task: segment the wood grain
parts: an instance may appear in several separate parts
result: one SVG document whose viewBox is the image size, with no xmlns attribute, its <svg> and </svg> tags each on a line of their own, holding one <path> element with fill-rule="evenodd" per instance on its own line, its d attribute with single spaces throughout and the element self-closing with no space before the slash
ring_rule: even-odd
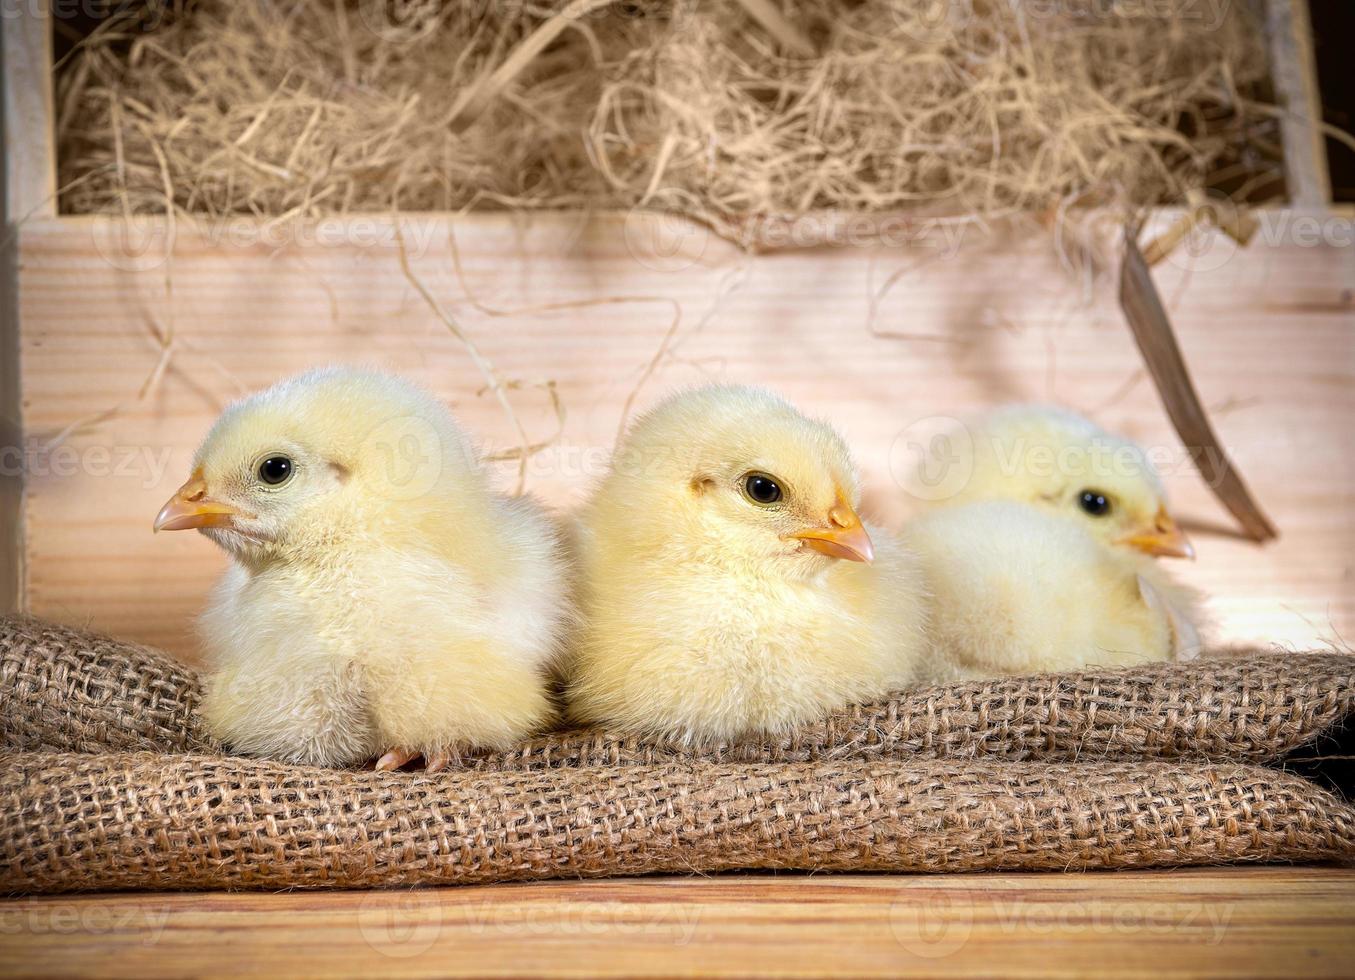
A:
<svg viewBox="0 0 1355 980">
<path fill-rule="evenodd" d="M 723 876 L 323 894 L 173 894 L 0 901 L 0 976 L 149 977 L 214 974 L 363 976 L 502 975 L 604 976 L 681 975 L 994 976 L 1348 976 L 1355 951 L 1355 871 L 1326 868 L 1234 868 L 1184 872 L 923 876 Z"/>
<path fill-rule="evenodd" d="M 1355 469 L 1347 427 L 1355 409 L 1355 249 L 1341 243 L 1352 216 L 1313 237 L 1292 212 L 1271 212 L 1245 251 L 1213 231 L 1154 268 L 1184 355 L 1221 439 L 1283 537 L 1261 548 L 1241 539 L 1178 443 L 1117 307 L 1113 275 L 1091 283 L 1066 273 L 1047 236 L 958 225 L 911 226 L 909 243 L 778 252 L 751 259 L 696 227 L 619 215 L 412 217 L 401 225 L 414 272 L 516 389 L 511 393 L 532 440 L 551 438 L 557 426 L 543 382 L 553 381 L 567 414 L 559 440 L 529 466 L 528 488 L 559 507 L 571 507 L 602 471 L 628 398 L 639 410 L 674 386 L 718 378 L 770 385 L 844 429 L 866 474 L 869 509 L 894 524 L 917 508 L 894 481 L 929 418 L 964 414 L 1011 400 L 1059 400 L 1142 442 L 1164 463 L 1174 508 L 1196 536 L 1200 559 L 1172 569 L 1210 594 L 1217 643 L 1250 641 L 1308 647 L 1355 636 Z M 227 401 L 302 368 L 334 361 L 374 363 L 407 373 L 440 392 L 489 451 L 511 448 L 517 439 L 465 352 L 404 276 L 390 220 L 376 217 L 277 228 L 246 220 L 175 232 L 170 262 L 163 228 L 135 239 L 91 217 L 31 223 L 22 231 L 22 354 L 28 463 L 28 598 L 33 613 L 194 654 L 190 623 L 223 561 L 211 544 L 192 534 L 149 534 L 152 515 L 186 475 L 192 450 Z"/>
</svg>

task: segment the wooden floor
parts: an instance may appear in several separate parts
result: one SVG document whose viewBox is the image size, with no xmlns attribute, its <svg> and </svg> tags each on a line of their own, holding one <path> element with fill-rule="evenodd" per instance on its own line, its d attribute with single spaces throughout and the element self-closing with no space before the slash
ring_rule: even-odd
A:
<svg viewBox="0 0 1355 980">
<path fill-rule="evenodd" d="M 186 894 L 16 899 L 0 902 L 0 974 L 7 976 L 175 976 L 225 973 L 334 976 L 715 974 L 960 975 L 1350 976 L 1355 970 L 1355 868 L 1259 868 L 1136 873 L 918 876 L 803 875 L 661 878 L 352 893 Z"/>
</svg>

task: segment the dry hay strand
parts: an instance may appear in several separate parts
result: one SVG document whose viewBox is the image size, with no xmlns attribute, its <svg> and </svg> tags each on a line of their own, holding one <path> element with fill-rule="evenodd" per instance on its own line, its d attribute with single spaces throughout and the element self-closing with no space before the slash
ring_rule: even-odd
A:
<svg viewBox="0 0 1355 980">
<path fill-rule="evenodd" d="M 1059 4 L 1010 0 L 784 0 L 775 33 L 737 0 L 630 3 L 467 3 L 291 0 L 287 3 L 204 1 L 178 4 L 153 31 L 129 22 L 107 26 L 86 41 L 59 74 L 62 184 L 86 175 L 62 199 L 68 212 L 164 210 L 167 179 L 173 206 L 192 213 L 311 217 L 351 211 L 648 207 L 693 217 L 746 246 L 766 245 L 765 219 L 825 212 L 977 214 L 1057 210 L 1074 203 L 1130 207 L 1183 202 L 1221 173 L 1277 180 L 1273 118 L 1255 100 L 1267 77 L 1262 36 L 1243 4 L 1226 5 L 1216 16 L 1204 7 L 1073 0 Z"/>
</svg>

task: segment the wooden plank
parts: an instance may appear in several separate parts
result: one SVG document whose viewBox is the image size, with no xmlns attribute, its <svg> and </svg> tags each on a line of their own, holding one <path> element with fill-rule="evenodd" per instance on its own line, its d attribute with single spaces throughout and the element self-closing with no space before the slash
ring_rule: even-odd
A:
<svg viewBox="0 0 1355 980">
<path fill-rule="evenodd" d="M 44 217 L 56 214 L 56 171 L 55 162 L 51 24 L 45 0 L 28 0 L 6 7 L 0 21 L 0 34 L 3 40 L 3 106 L 5 137 L 5 192 L 8 220 L 17 222 L 27 216 Z"/>
<path fill-rule="evenodd" d="M 1270 55 L 1272 80 L 1280 105 L 1286 110 L 1281 122 L 1285 172 L 1290 204 L 1298 207 L 1325 208 L 1331 204 L 1332 194 L 1324 135 L 1320 125 L 1323 119 L 1322 104 L 1318 83 L 1308 0 L 1266 0 L 1266 30 Z"/>
<path fill-rule="evenodd" d="M 22 447 L 18 301 L 18 248 L 10 222 L 0 220 L 5 240 L 0 246 L 0 615 L 15 612 L 23 608 L 23 588 L 25 576 L 22 564 L 23 550 L 23 486 L 22 471 L 15 454 Z"/>
<path fill-rule="evenodd" d="M 0 901 L 0 975 L 146 977 L 216 974 L 361 976 L 502 975 L 601 976 L 666 975 L 1003 976 L 1348 976 L 1355 951 L 1355 871 L 1327 868 L 1237 868 L 1173 872 L 925 876 L 730 876 L 597 881 L 376 892 L 101 896 Z"/>
<path fill-rule="evenodd" d="M 1272 212 L 1245 251 L 1225 240 L 1172 254 L 1153 271 L 1213 425 L 1283 537 L 1261 548 L 1239 538 L 1177 441 L 1119 311 L 1112 279 L 1090 290 L 1063 270 L 1048 240 L 950 225 L 911 229 L 912 243 L 782 252 L 751 259 L 696 228 L 619 216 L 478 216 L 455 223 L 462 275 L 458 275 L 447 216 L 419 216 L 403 226 L 412 270 L 507 379 L 525 385 L 512 393 L 532 440 L 550 438 L 557 426 L 543 382 L 551 380 L 568 413 L 558 441 L 530 463 L 527 487 L 558 507 L 574 506 L 601 472 L 628 399 L 639 410 L 675 386 L 716 378 L 770 385 L 843 428 L 865 473 L 869 508 L 888 525 L 917 510 L 893 478 L 923 420 L 1016 400 L 1060 400 L 1141 441 L 1161 458 L 1175 509 L 1193 530 L 1201 559 L 1172 569 L 1209 594 L 1213 641 L 1311 647 L 1355 636 L 1355 461 L 1346 432 L 1355 404 L 1355 249 L 1342 244 L 1351 215 L 1312 229 L 1292 212 Z M 267 230 L 249 221 L 176 232 L 172 264 L 161 263 L 164 235 L 129 239 L 94 218 L 49 221 L 24 235 L 21 305 L 26 429 L 37 448 L 66 431 L 60 450 L 32 454 L 27 507 L 30 605 L 34 613 L 165 646 L 191 659 L 195 649 L 190 624 L 223 560 L 209 542 L 190 534 L 150 535 L 151 517 L 187 473 L 191 452 L 227 400 L 303 368 L 334 361 L 375 363 L 407 373 L 441 393 L 489 451 L 511 448 L 516 437 L 463 349 L 403 275 L 391 224 L 380 217 Z M 137 394 L 162 361 L 172 331 L 167 367 L 143 398 Z M 512 486 L 513 467 L 501 465 L 502 485 Z"/>
<path fill-rule="evenodd" d="M 50 25 L 45 4 L 34 2 L 7 8 L 0 22 L 0 76 L 3 80 L 3 95 L 0 99 L 0 157 L 4 170 L 4 188 L 0 196 L 0 320 L 0 613 L 15 611 L 23 606 L 22 531 L 22 474 L 13 454 L 21 445 L 17 303 L 18 285 L 17 223 L 31 215 L 41 217 L 55 214 L 55 172 Z"/>
</svg>

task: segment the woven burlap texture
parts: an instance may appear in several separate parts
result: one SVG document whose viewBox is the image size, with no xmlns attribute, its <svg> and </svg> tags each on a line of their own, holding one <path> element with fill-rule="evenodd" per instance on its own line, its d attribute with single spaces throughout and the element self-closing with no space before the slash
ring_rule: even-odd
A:
<svg viewBox="0 0 1355 980">
<path fill-rule="evenodd" d="M 1331 795 L 1290 774 L 1257 767 L 1151 762 L 1080 765 L 922 761 L 885 763 L 673 764 L 544 771 L 405 773 L 327 770 L 239 758 L 153 754 L 16 753 L 0 758 L 0 891 L 25 893 L 123 889 L 343 888 L 745 869 L 924 871 L 1107 869 L 1259 861 L 1350 860 L 1355 854 L 1355 812 Z"/>
<path fill-rule="evenodd" d="M 1355 714 L 1355 658 L 1331 653 L 1269 654 L 1122 669 L 978 681 L 916 690 L 881 703 L 851 707 L 791 734 L 738 744 L 688 748 L 614 736 L 592 729 L 542 735 L 513 751 L 465 761 L 485 770 L 664 764 L 686 758 L 742 763 L 836 760 L 948 759 L 1074 761 L 1164 758 L 1261 762 L 1276 760 Z M 0 715 L 0 746 L 11 749 L 98 752 L 116 751 L 217 752 L 222 748 L 205 733 L 196 710 L 201 690 L 196 673 L 154 650 L 24 618 L 0 621 L 0 691 L 6 707 Z"/>
</svg>

